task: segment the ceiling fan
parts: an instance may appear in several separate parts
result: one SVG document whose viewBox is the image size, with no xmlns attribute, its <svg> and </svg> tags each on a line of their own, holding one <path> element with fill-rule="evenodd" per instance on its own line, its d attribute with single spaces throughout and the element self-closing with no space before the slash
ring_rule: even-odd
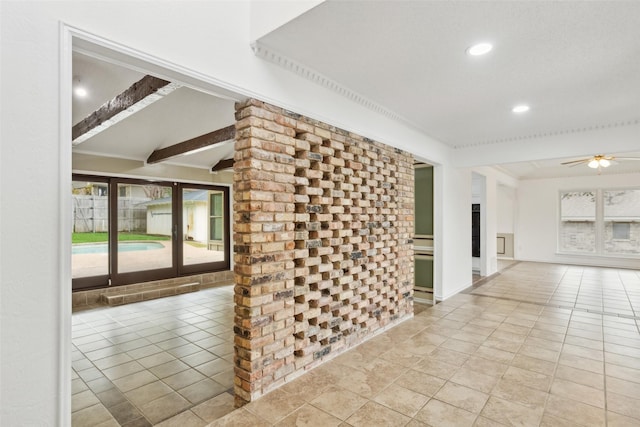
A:
<svg viewBox="0 0 640 427">
<path fill-rule="evenodd" d="M 581 164 L 585 164 L 589 167 L 595 169 L 599 169 L 609 167 L 614 161 L 623 160 L 640 160 L 640 157 L 624 157 L 610 156 L 600 154 L 590 157 L 573 161 L 564 162 L 560 165 L 566 165 L 570 167 L 576 166 Z"/>
</svg>

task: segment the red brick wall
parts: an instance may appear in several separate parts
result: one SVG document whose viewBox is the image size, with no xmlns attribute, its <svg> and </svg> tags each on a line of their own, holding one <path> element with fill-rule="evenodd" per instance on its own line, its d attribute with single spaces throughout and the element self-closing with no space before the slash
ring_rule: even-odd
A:
<svg viewBox="0 0 640 427">
<path fill-rule="evenodd" d="M 410 241 L 413 233 L 414 188 L 413 159 L 411 154 L 256 100 L 249 100 L 236 106 L 236 149 L 234 169 L 235 318 L 235 392 L 238 405 L 252 400 L 343 351 L 371 337 L 375 331 L 413 314 L 413 253 Z"/>
</svg>

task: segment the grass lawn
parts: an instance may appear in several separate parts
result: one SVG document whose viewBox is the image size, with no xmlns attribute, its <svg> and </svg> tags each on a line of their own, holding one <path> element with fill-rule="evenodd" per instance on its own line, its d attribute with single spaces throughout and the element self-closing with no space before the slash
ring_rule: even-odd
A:
<svg viewBox="0 0 640 427">
<path fill-rule="evenodd" d="M 108 242 L 108 233 L 72 233 L 72 244 L 83 243 L 87 243 Z M 118 238 L 119 241 L 146 240 L 170 240 L 170 236 L 158 235 L 154 235 L 130 233 L 119 233 Z"/>
</svg>

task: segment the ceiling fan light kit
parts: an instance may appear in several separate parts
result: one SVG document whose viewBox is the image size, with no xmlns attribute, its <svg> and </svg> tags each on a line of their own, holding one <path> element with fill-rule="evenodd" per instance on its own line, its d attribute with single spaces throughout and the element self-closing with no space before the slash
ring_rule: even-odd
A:
<svg viewBox="0 0 640 427">
<path fill-rule="evenodd" d="M 602 167 L 609 167 L 611 163 L 610 162 L 609 160 L 601 156 L 596 156 L 588 162 L 588 167 L 595 169 Z"/>
<path fill-rule="evenodd" d="M 640 161 L 640 157 L 624 157 L 610 156 L 598 154 L 591 157 L 577 160 L 569 161 L 560 164 L 571 167 L 577 166 L 581 164 L 586 164 L 590 168 L 597 169 L 600 174 L 601 168 L 606 168 L 616 163 L 621 160 L 633 160 Z M 617 161 L 612 163 L 615 159 Z"/>
</svg>

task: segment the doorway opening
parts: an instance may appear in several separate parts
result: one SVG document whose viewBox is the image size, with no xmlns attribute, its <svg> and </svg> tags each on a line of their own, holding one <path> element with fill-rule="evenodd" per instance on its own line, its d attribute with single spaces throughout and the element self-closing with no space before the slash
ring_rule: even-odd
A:
<svg viewBox="0 0 640 427">
<path fill-rule="evenodd" d="M 72 149 L 62 148 L 62 154 L 70 155 L 63 193 L 70 208 L 64 229 L 69 231 L 68 251 L 69 273 L 62 292 L 75 302 L 99 287 L 136 292 L 148 288 L 149 280 L 170 282 L 182 278 L 204 281 L 217 273 L 233 278 L 230 228 L 235 126 L 235 102 L 243 100 L 243 96 L 202 81 L 172 64 L 69 30 L 72 49 L 66 58 L 71 63 L 62 73 L 72 99 L 70 112 Z M 62 406 L 71 412 L 71 425 L 80 426 L 88 420 L 153 425 L 176 416 L 197 417 L 206 423 L 233 410 L 233 323 L 234 309 L 232 280 L 225 285 L 202 289 L 198 293 L 175 296 L 115 307 L 87 307 L 71 314 L 68 306 L 63 307 L 65 328 L 63 357 L 72 367 L 69 387 L 62 385 Z M 162 296 L 162 289 L 148 293 Z"/>
<path fill-rule="evenodd" d="M 414 299 L 420 303 L 435 304 L 435 298 L 434 285 L 435 281 L 434 266 L 434 167 L 428 163 L 419 162 L 414 164 L 414 180 L 415 206 L 414 223 L 415 231 L 413 240 L 414 244 Z"/>
</svg>

